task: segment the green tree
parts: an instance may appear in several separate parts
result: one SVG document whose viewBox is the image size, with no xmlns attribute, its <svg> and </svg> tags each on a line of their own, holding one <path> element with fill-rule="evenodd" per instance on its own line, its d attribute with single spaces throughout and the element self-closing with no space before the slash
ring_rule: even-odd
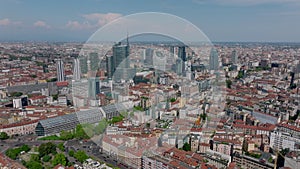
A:
<svg viewBox="0 0 300 169">
<path fill-rule="evenodd" d="M 43 167 L 39 162 L 33 161 L 29 160 L 31 161 L 29 161 L 26 163 L 26 167 L 29 169 L 43 169 Z"/>
<path fill-rule="evenodd" d="M 40 157 L 42 157 L 46 155 L 47 155 L 51 154 L 49 153 L 56 154 L 56 145 L 51 142 L 47 142 L 49 143 L 44 143 L 40 145 L 38 150 Z"/>
<path fill-rule="evenodd" d="M 82 163 L 87 159 L 88 159 L 88 155 L 86 155 L 86 153 L 84 151 L 80 150 L 78 151 L 74 154 L 74 156 L 75 158 Z"/>
<path fill-rule="evenodd" d="M 21 92 L 14 92 L 10 94 L 12 98 L 13 97 L 19 97 L 23 95 L 23 93 Z"/>
<path fill-rule="evenodd" d="M 227 88 L 231 88 L 232 82 L 232 81 L 228 79 L 227 81 L 226 79 L 226 86 Z"/>
<path fill-rule="evenodd" d="M 57 78 L 51 78 L 53 79 L 48 79 L 45 81 L 50 82 L 56 82 L 57 80 Z"/>
<path fill-rule="evenodd" d="M 244 72 L 243 71 L 239 71 L 237 77 L 236 78 L 238 79 L 243 78 L 244 74 Z"/>
<path fill-rule="evenodd" d="M 30 158 L 30 162 L 31 161 L 41 162 L 40 161 L 39 155 L 35 154 L 31 154 Z"/>
<path fill-rule="evenodd" d="M 65 147 L 64 147 L 63 143 L 59 143 L 57 146 L 60 150 L 64 152 L 65 151 Z"/>
<path fill-rule="evenodd" d="M 75 152 L 72 150 L 70 150 L 68 154 L 70 155 L 68 156 L 74 157 Z"/>
<path fill-rule="evenodd" d="M 43 162 L 49 162 L 51 160 L 51 156 L 47 155 L 45 155 L 42 159 Z"/>
<path fill-rule="evenodd" d="M 171 97 L 170 102 L 175 102 L 176 100 L 176 98 L 172 98 Z"/>
<path fill-rule="evenodd" d="M 16 151 L 13 149 L 8 149 L 5 153 L 5 155 L 14 160 L 16 159 L 18 155 L 17 151 Z"/>
<path fill-rule="evenodd" d="M 59 164 L 60 164 L 64 166 L 66 166 L 67 162 L 67 160 L 64 154 L 60 153 L 59 153 L 55 155 L 53 161 L 52 160 L 52 165 L 55 166 Z"/>
<path fill-rule="evenodd" d="M 30 151 L 30 147 L 29 146 L 25 144 L 24 146 L 23 144 L 20 148 L 20 152 L 25 151 L 26 152 Z"/>
<path fill-rule="evenodd" d="M 75 138 L 80 139 L 88 139 L 89 137 L 85 132 L 82 126 L 82 124 L 81 126 L 80 124 L 76 126 L 75 134 Z"/>
<path fill-rule="evenodd" d="M 185 142 L 182 148 L 183 150 L 187 151 L 191 151 L 191 145 L 190 144 L 186 142 L 186 144 Z"/>
<path fill-rule="evenodd" d="M 74 138 L 74 134 L 73 136 L 72 132 L 68 131 L 61 131 L 60 134 L 60 138 L 63 140 L 69 140 Z"/>
<path fill-rule="evenodd" d="M 95 134 L 98 134 L 96 135 L 102 134 L 105 130 L 108 124 L 107 125 L 106 119 L 102 119 L 95 128 Z"/>
<path fill-rule="evenodd" d="M 0 135 L 0 140 L 5 140 L 9 138 L 8 134 L 5 132 L 1 132 Z"/>
<path fill-rule="evenodd" d="M 52 94 L 53 100 L 57 100 L 58 98 L 58 94 L 54 94 L 53 96 Z"/>
<path fill-rule="evenodd" d="M 15 160 L 22 151 L 28 152 L 30 149 L 31 148 L 27 145 L 23 145 L 23 146 L 16 148 L 12 149 L 8 149 L 5 153 L 7 157 L 8 156 L 10 158 Z"/>
</svg>

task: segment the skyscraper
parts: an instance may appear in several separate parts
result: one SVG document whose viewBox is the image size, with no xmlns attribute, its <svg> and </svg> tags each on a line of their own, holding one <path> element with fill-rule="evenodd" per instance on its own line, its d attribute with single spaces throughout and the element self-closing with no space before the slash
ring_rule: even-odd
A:
<svg viewBox="0 0 300 169">
<path fill-rule="evenodd" d="M 219 68 L 219 59 L 217 50 L 214 48 L 212 48 L 210 53 L 209 62 L 209 69 L 212 70 L 218 70 Z"/>
<path fill-rule="evenodd" d="M 100 92 L 100 84 L 99 77 L 95 76 L 97 77 L 89 77 L 88 82 L 88 97 L 91 99 L 96 99 L 97 94 L 101 93 Z"/>
<path fill-rule="evenodd" d="M 113 76 L 114 70 L 115 68 L 113 60 L 113 56 L 109 55 L 106 57 L 106 61 L 107 75 L 109 79 L 110 77 L 110 80 Z"/>
<path fill-rule="evenodd" d="M 231 60 L 232 64 L 237 64 L 238 62 L 238 58 L 237 51 L 235 50 L 233 50 L 231 56 Z"/>
<path fill-rule="evenodd" d="M 76 81 L 80 80 L 81 76 L 80 63 L 79 59 L 77 57 L 75 60 L 74 58 L 74 63 L 73 76 L 73 80 L 77 80 Z"/>
<path fill-rule="evenodd" d="M 187 60 L 185 48 L 185 46 L 179 46 L 178 49 L 178 59 L 182 60 L 180 61 L 182 62 L 177 61 L 176 64 L 177 64 L 181 63 L 179 64 L 181 64 L 180 66 L 178 64 L 178 66 L 178 68 L 181 67 L 182 70 L 179 72 L 181 72 L 180 74 L 176 73 L 179 75 L 185 75 L 185 63 Z"/>
<path fill-rule="evenodd" d="M 57 80 L 58 82 L 65 81 L 64 66 L 64 64 L 62 60 L 61 59 L 57 59 Z"/>
<path fill-rule="evenodd" d="M 129 70 L 130 68 L 129 59 L 128 57 L 130 52 L 129 49 L 130 49 L 129 45 L 128 36 L 127 38 L 127 42 L 125 45 L 120 42 L 114 45 L 112 51 L 113 49 L 113 53 L 112 58 L 107 58 L 107 66 L 107 70 L 108 74 L 110 72 L 112 73 L 108 76 L 114 76 L 114 79 L 120 80 L 121 79 L 128 79 L 129 75 L 131 70 Z"/>
<path fill-rule="evenodd" d="M 185 46 L 179 46 L 178 49 L 178 57 L 183 60 L 183 62 L 187 61 L 186 53 Z"/>
<path fill-rule="evenodd" d="M 149 48 L 148 48 L 146 49 L 145 50 L 145 62 L 144 60 L 145 66 L 147 66 L 151 67 L 153 64 L 153 49 Z"/>
</svg>

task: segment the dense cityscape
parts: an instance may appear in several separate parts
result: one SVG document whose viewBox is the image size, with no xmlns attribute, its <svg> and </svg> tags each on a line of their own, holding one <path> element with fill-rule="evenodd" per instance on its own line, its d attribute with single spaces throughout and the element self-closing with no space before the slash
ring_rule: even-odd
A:
<svg viewBox="0 0 300 169">
<path fill-rule="evenodd" d="M 189 0 L 185 1 L 157 0 L 148 1 L 128 0 L 104 0 L 68 1 L 2 0 L 0 4 L 0 169 L 300 169 L 300 24 L 296 21 L 300 18 L 299 8 L 300 2 L 295 0 L 243 0 Z"/>
<path fill-rule="evenodd" d="M 133 43 L 127 42 L 117 43 L 103 56 L 91 51 L 81 56 L 80 51 L 82 44 L 78 43 L 1 43 L 1 145 L 1 165 L 10 168 L 30 168 L 67 166 L 77 168 L 131 168 L 276 168 L 276 166 L 295 168 L 298 164 L 300 136 L 299 121 L 300 48 L 299 44 L 259 43 L 217 43 L 209 52 L 205 52 L 207 47 L 185 46 L 157 43 Z M 219 86 L 218 97 L 225 99 L 215 103 L 210 99 L 214 94 L 214 86 Z M 156 62 L 161 53 L 168 62 L 164 68 L 158 68 L 162 61 Z M 43 146 L 48 148 L 52 146 L 52 150 L 42 155 L 40 150 Z M 218 85 L 214 85 L 215 78 L 223 82 Z M 199 59 L 207 53 L 209 58 Z M 99 61 L 100 69 L 94 66 Z M 118 61 L 113 57 L 123 58 Z"/>
</svg>

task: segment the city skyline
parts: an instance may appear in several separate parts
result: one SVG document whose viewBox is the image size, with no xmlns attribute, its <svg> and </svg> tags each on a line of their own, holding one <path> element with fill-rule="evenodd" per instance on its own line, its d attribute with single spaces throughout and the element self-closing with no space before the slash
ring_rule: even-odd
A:
<svg viewBox="0 0 300 169">
<path fill-rule="evenodd" d="M 295 22 L 300 15 L 299 8 L 300 2 L 296 0 L 289 0 L 285 1 L 279 0 L 272 0 L 254 1 L 246 0 L 242 1 L 232 0 L 227 1 L 217 0 L 208 1 L 206 0 L 193 0 L 181 2 L 163 1 L 140 2 L 135 0 L 129 1 L 125 1 L 113 0 L 113 2 L 100 0 L 87 0 L 84 4 L 74 1 L 71 3 L 65 1 L 57 3 L 49 2 L 41 2 L 33 0 L 28 1 L 18 0 L 11 1 L 5 0 L 1 0 L 0 15 L 0 41 L 86 41 L 95 31 L 116 18 L 136 13 L 147 12 L 155 12 L 168 13 L 186 19 L 198 27 L 208 36 L 211 41 L 220 42 L 300 42 L 300 36 L 299 32 L 300 24 Z"/>
</svg>

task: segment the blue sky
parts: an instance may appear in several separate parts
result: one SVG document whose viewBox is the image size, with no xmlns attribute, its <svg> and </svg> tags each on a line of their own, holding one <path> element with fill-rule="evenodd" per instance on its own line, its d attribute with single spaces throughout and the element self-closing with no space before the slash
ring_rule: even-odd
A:
<svg viewBox="0 0 300 169">
<path fill-rule="evenodd" d="M 99 28 L 114 19 L 131 14 L 141 12 L 160 12 L 172 14 L 183 18 L 191 22 L 199 28 L 213 41 L 252 41 L 285 42 L 300 42 L 300 0 L 177 0 L 84 0 L 50 0 L 46 1 L 40 0 L 0 0 L 0 41 L 32 40 L 33 41 L 85 41 Z"/>
</svg>

